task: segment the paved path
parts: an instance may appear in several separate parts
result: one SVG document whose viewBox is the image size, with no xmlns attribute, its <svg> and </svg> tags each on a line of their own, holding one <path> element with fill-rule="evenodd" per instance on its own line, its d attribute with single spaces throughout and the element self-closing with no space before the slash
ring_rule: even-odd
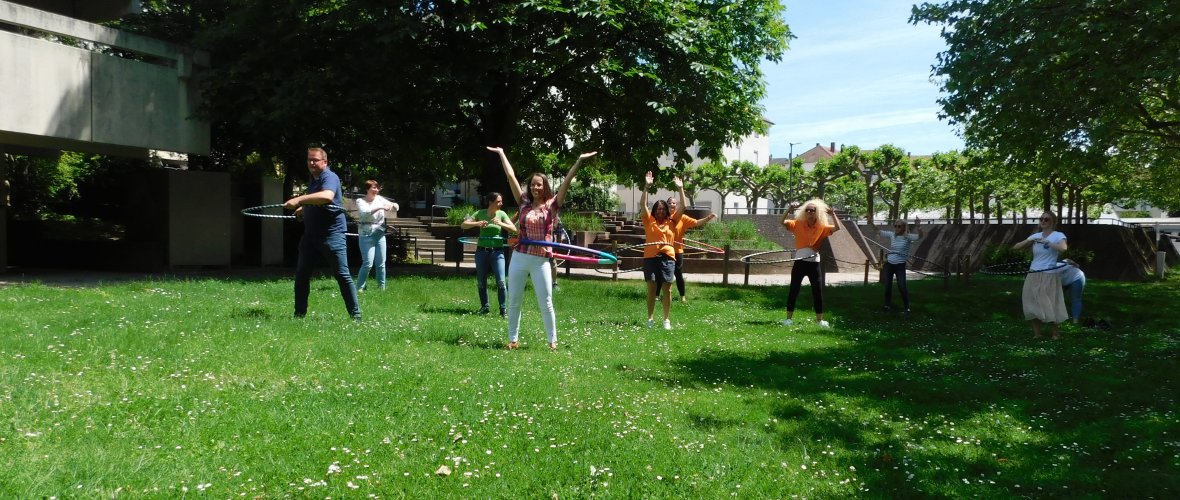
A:
<svg viewBox="0 0 1180 500">
<path fill-rule="evenodd" d="M 751 274 L 749 280 L 750 285 L 766 286 L 771 285 L 790 285 L 790 274 Z M 827 283 L 831 285 L 842 284 L 864 284 L 864 272 L 856 273 L 826 273 Z M 716 283 L 723 283 L 723 273 L 685 273 L 685 282 Z M 569 273 L 580 276 L 592 276 L 610 280 L 611 275 L 588 269 L 571 268 Z M 740 263 L 729 276 L 729 284 L 742 285 L 744 278 Z M 642 272 L 637 271 L 627 273 L 619 273 L 619 280 L 643 280 Z M 464 273 L 474 273 L 474 262 L 465 262 L 459 265 Z M 874 285 L 877 281 L 877 275 L 874 270 L 870 275 L 869 283 Z M 451 271 L 455 273 L 455 263 L 446 263 L 444 267 L 448 267 Z M 560 276 L 565 276 L 566 269 L 559 269 Z M 908 276 L 908 279 L 919 279 L 915 276 Z"/>
<path fill-rule="evenodd" d="M 214 269 L 157 273 L 27 268 L 10 268 L 6 274 L 0 274 L 0 286 L 30 283 L 39 283 L 54 286 L 97 286 L 102 284 L 141 280 L 194 279 L 229 279 L 254 280 L 293 279 L 294 269 L 281 267 L 243 267 L 239 268 Z M 461 263 L 457 271 L 454 263 L 441 263 L 431 266 L 390 266 L 388 271 L 393 280 L 400 274 L 431 275 L 445 276 L 457 274 L 474 275 L 474 262 Z M 750 286 L 789 285 L 790 274 L 764 274 L 751 274 L 749 281 Z M 829 285 L 848 284 L 861 284 L 865 281 L 863 272 L 853 273 L 827 273 L 826 278 Z M 717 273 L 690 273 L 685 274 L 686 282 L 721 283 L 724 275 Z M 593 277 L 608 280 L 611 276 L 589 269 L 571 269 L 571 274 L 583 277 Z M 736 266 L 735 272 L 729 274 L 729 284 L 742 285 L 741 266 Z M 620 280 L 642 280 L 642 274 L 637 271 L 618 275 Z M 877 284 L 877 275 L 874 271 L 869 278 L 870 285 Z M 907 278 L 912 280 L 922 278 L 912 274 Z M 562 269 L 560 273 L 563 277 L 566 271 Z M 325 268 L 318 269 L 323 272 Z"/>
</svg>

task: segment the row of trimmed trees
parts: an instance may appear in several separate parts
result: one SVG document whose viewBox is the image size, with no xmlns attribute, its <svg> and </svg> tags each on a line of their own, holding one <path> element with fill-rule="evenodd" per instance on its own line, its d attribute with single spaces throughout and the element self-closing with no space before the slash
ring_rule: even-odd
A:
<svg viewBox="0 0 1180 500">
<path fill-rule="evenodd" d="M 688 168 L 684 173 L 686 185 L 692 192 L 713 191 L 722 197 L 722 206 L 728 196 L 743 196 L 752 214 L 758 199 L 768 199 L 775 207 L 783 207 L 792 202 L 818 197 L 852 214 L 858 214 L 867 220 L 903 218 L 916 211 L 941 211 L 943 217 L 955 222 L 972 221 L 999 222 L 1002 217 L 1027 216 L 1028 211 L 1054 210 L 1066 222 L 1080 222 L 1098 215 L 1100 208 L 1108 203 L 1125 203 L 1137 198 L 1135 174 L 1144 175 L 1143 169 L 1125 165 L 1114 173 L 1110 162 L 1100 164 L 1082 157 L 1071 165 L 1041 164 L 1034 159 L 1023 163 L 1002 162 L 976 151 L 936 153 L 930 156 L 912 156 L 899 147 L 887 144 L 873 150 L 864 150 L 856 146 L 846 146 L 832 158 L 823 159 L 807 170 L 798 158 L 790 166 L 774 165 L 759 167 L 748 161 L 711 162 Z"/>
</svg>

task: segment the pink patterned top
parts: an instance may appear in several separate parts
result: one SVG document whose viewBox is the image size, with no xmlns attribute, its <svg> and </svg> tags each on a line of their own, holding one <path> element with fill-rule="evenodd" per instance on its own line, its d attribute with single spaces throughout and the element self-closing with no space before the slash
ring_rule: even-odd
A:
<svg viewBox="0 0 1180 500">
<path fill-rule="evenodd" d="M 554 219 L 551 215 L 555 199 L 551 198 L 540 207 L 535 207 L 529 204 L 522 208 L 518 218 L 518 226 L 521 230 L 520 235 L 521 239 L 541 241 L 552 241 L 552 234 Z M 516 251 L 540 257 L 551 257 L 551 248 L 537 245 L 522 245 L 517 246 Z"/>
</svg>

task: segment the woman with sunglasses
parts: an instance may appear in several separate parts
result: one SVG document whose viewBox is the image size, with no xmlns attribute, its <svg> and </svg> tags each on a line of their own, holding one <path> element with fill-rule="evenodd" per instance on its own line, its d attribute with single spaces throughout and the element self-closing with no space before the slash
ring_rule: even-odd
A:
<svg viewBox="0 0 1180 500">
<path fill-rule="evenodd" d="M 825 328 L 829 327 L 829 323 L 823 319 L 822 283 L 819 250 L 824 240 L 842 228 L 839 220 L 832 209 L 822 199 L 813 199 L 803 204 L 803 209 L 796 212 L 797 203 L 791 203 L 781 223 L 794 235 L 796 250 L 792 269 L 787 308 L 787 318 L 781 323 L 786 326 L 793 325 L 793 314 L 803 278 L 807 276 L 812 290 L 813 304 L 818 325 Z M 820 212 L 831 218 L 832 224 L 820 220 Z M 795 216 L 791 217 L 793 211 Z"/>
<path fill-rule="evenodd" d="M 898 287 L 904 305 L 904 313 L 910 313 L 910 302 L 906 280 L 906 263 L 910 253 L 910 245 L 921 237 L 921 229 L 916 229 L 916 234 L 908 232 L 906 221 L 900 219 L 893 222 L 893 231 L 883 230 L 879 231 L 880 236 L 890 240 L 890 249 L 883 264 L 882 270 L 885 286 L 885 299 L 884 312 L 892 311 L 892 284 L 895 275 L 897 279 Z M 920 220 L 916 220 L 916 225 L 920 228 Z"/>
<path fill-rule="evenodd" d="M 1014 249 L 1032 248 L 1033 258 L 1022 289 L 1022 301 L 1025 318 L 1031 321 L 1035 338 L 1040 338 L 1042 323 L 1049 322 L 1053 340 L 1059 339 L 1059 324 L 1069 318 L 1064 301 L 1064 295 L 1059 276 L 1054 272 L 1045 271 L 1057 268 L 1060 253 L 1068 249 L 1066 236 L 1055 229 L 1056 216 L 1051 212 L 1047 211 L 1040 217 L 1037 231 L 1024 240 L 1014 245 Z"/>
<path fill-rule="evenodd" d="M 500 317 L 506 317 L 505 257 L 504 251 L 507 247 L 504 231 L 515 233 L 517 230 L 511 219 L 503 210 L 503 196 L 497 192 L 490 192 L 485 197 L 486 208 L 470 214 L 461 224 L 462 229 L 480 228 L 479 239 L 475 255 L 477 286 L 481 307 L 478 314 L 489 314 L 490 308 L 487 286 L 489 272 L 493 272 L 497 285 L 497 294 Z"/>
</svg>

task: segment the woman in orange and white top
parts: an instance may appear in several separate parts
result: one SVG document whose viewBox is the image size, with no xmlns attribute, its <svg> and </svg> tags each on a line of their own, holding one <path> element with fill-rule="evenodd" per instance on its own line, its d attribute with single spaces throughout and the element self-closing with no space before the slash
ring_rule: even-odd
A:
<svg viewBox="0 0 1180 500">
<path fill-rule="evenodd" d="M 662 296 L 663 312 L 663 329 L 671 330 L 670 315 L 670 286 L 673 281 L 676 264 L 676 254 L 674 245 L 678 222 L 682 214 L 681 209 L 672 209 L 665 200 L 657 200 L 649 212 L 647 207 L 648 191 L 655 180 L 652 172 L 648 171 L 645 176 L 645 187 L 639 205 L 645 233 L 644 260 L 643 272 L 647 287 L 647 307 L 648 317 L 647 324 L 649 328 L 654 326 L 654 309 L 657 295 Z M 678 206 L 683 207 L 685 203 L 685 195 L 681 179 L 677 176 L 674 181 L 679 191 L 680 197 Z"/>
<path fill-rule="evenodd" d="M 803 209 L 791 216 L 798 204 L 791 203 L 781 223 L 794 234 L 796 250 L 792 271 L 787 309 L 787 318 L 782 323 L 787 326 L 793 325 L 793 314 L 803 278 L 807 277 L 811 286 L 814 307 L 818 325 L 825 328 L 829 326 L 823 315 L 822 278 L 819 249 L 825 239 L 842 228 L 833 210 L 822 199 L 813 199 L 803 204 Z M 831 218 L 832 224 L 820 220 L 820 212 Z"/>
<path fill-rule="evenodd" d="M 516 349 L 518 345 L 518 331 L 526 279 L 531 278 L 548 340 L 548 347 L 555 351 L 557 346 L 555 313 L 552 302 L 552 276 L 549 262 L 552 252 L 551 247 L 534 245 L 516 245 L 510 261 L 508 275 L 508 319 L 509 349 Z M 520 208 L 516 225 L 521 239 L 537 241 L 552 241 L 552 234 L 558 210 L 583 160 L 597 154 L 593 152 L 581 154 L 568 172 L 555 194 L 546 175 L 537 172 L 528 177 L 527 190 L 523 190 L 502 148 L 488 146 L 488 150 L 498 154 L 512 192 Z"/>
</svg>

